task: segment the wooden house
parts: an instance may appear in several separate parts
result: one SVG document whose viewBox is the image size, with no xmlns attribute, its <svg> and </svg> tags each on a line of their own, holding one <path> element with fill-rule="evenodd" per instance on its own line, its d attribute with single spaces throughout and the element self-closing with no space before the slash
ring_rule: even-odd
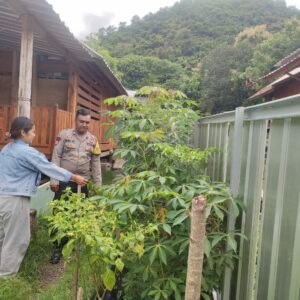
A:
<svg viewBox="0 0 300 300">
<path fill-rule="evenodd" d="M 73 128 L 75 113 L 78 108 L 86 108 L 90 110 L 92 119 L 90 131 L 97 136 L 101 144 L 101 149 L 105 151 L 112 148 L 112 142 L 104 138 L 104 133 L 107 128 L 108 117 L 103 113 L 111 108 L 105 105 L 103 101 L 106 98 L 126 94 L 126 90 L 112 72 L 101 56 L 79 41 L 73 36 L 49 4 L 44 0 L 0 0 L 0 149 L 6 143 L 5 134 L 9 129 L 9 125 L 14 117 L 18 115 L 30 116 L 34 120 L 36 127 L 36 136 L 33 146 L 50 157 L 56 135 L 62 128 Z"/>
<path fill-rule="evenodd" d="M 298 49 L 280 61 L 274 66 L 274 70 L 269 73 L 262 78 L 263 82 L 267 85 L 260 90 L 249 98 L 253 100 L 259 98 L 264 98 L 265 101 L 269 101 L 287 97 L 293 95 L 300 94 L 300 49 Z"/>
</svg>

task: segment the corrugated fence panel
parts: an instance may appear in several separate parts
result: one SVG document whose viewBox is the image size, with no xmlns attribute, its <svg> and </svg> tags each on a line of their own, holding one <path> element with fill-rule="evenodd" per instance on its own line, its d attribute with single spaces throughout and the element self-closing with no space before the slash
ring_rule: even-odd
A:
<svg viewBox="0 0 300 300">
<path fill-rule="evenodd" d="M 228 133 L 229 127 L 229 123 L 223 123 L 221 124 L 220 125 L 220 131 L 218 148 L 220 151 L 218 157 L 218 162 L 217 167 L 216 178 L 214 178 L 218 181 L 226 181 L 226 172 L 227 164 L 228 144 L 229 138 Z"/>
<path fill-rule="evenodd" d="M 239 189 L 238 193 L 240 198 L 243 199 L 244 194 L 245 190 L 246 177 L 247 163 L 248 152 L 249 144 L 250 123 L 251 122 L 244 122 L 243 129 L 243 140 L 239 142 L 243 143 L 242 144 L 242 151 L 241 168 L 241 172 L 240 176 L 241 176 L 240 180 Z"/>
<path fill-rule="evenodd" d="M 200 142 L 199 140 L 200 149 L 203 150 L 207 147 L 208 144 L 209 130 L 210 125 L 208 124 L 203 124 L 205 125 L 200 125 Z"/>
<path fill-rule="evenodd" d="M 219 123 L 217 127 L 217 132 L 216 147 L 220 150 L 218 151 L 220 152 L 216 153 L 214 169 L 214 181 L 221 181 L 220 171 L 222 168 L 221 161 L 222 163 L 223 151 L 224 151 L 223 146 L 224 137 L 223 134 L 223 127 L 226 125 L 222 123 Z"/>
<path fill-rule="evenodd" d="M 237 299 L 241 300 L 250 299 L 253 293 L 254 281 L 253 283 L 256 261 L 256 251 L 258 235 L 257 226 L 259 222 L 260 202 L 261 199 L 262 181 L 264 166 L 266 139 L 266 121 L 250 121 L 248 152 L 247 159 L 244 193 L 243 201 L 246 206 L 246 210 L 243 217 L 242 226 L 242 231 L 247 237 L 251 237 L 251 239 L 243 241 L 240 251 L 243 258 L 239 264 Z"/>
<path fill-rule="evenodd" d="M 231 162 L 232 153 L 233 135 L 233 131 L 234 123 L 229 123 L 228 132 L 227 150 L 226 157 L 226 168 L 225 172 L 224 172 L 226 176 L 225 181 L 228 183 L 230 183 Z"/>
<path fill-rule="evenodd" d="M 221 151 L 213 156 L 207 167 L 207 174 L 214 180 L 221 180 L 230 183 L 233 192 L 244 202 L 246 209 L 242 216 L 235 221 L 236 228 L 247 236 L 247 240 L 242 240 L 239 244 L 239 254 L 241 258 L 236 271 L 231 274 L 227 272 L 225 277 L 222 298 L 224 300 L 300 300 L 300 180 L 300 139 L 298 138 L 300 130 L 300 95 L 245 108 L 237 108 L 233 120 L 233 112 L 228 112 L 204 118 L 200 122 L 197 144 L 202 150 L 207 147 L 216 147 Z"/>
<path fill-rule="evenodd" d="M 207 147 L 214 147 L 216 132 L 216 124 L 210 124 L 209 131 Z M 213 179 L 213 175 L 214 161 L 214 154 L 213 157 L 209 160 L 207 168 L 206 175 L 207 175 L 212 179 Z"/>
<path fill-rule="evenodd" d="M 300 169 L 300 163 L 299 159 L 300 153 L 300 139 L 298 138 L 300 129 L 300 118 L 292 118 L 288 135 L 286 160 L 286 167 L 282 168 L 285 175 L 280 178 L 283 182 L 279 182 L 279 186 L 282 186 L 282 200 L 284 205 L 282 207 L 281 226 L 280 231 L 278 253 L 278 262 L 273 265 L 271 261 L 271 274 L 276 272 L 276 280 L 274 285 L 269 286 L 269 292 L 271 287 L 275 289 L 275 299 L 299 299 L 299 277 L 291 278 L 293 266 L 298 265 L 298 271 L 299 269 L 299 257 L 296 258 L 293 254 L 294 250 L 299 249 L 299 243 L 294 245 L 295 239 L 298 243 L 300 232 L 296 232 L 297 220 L 300 216 L 298 213 L 299 203 L 300 183 L 299 179 Z M 298 298 L 291 298 L 290 292 L 297 292 L 290 290 L 291 280 L 298 281 Z M 292 276 L 296 276 L 295 272 Z M 271 299 L 270 295 L 267 299 Z M 278 194 L 280 195 L 281 190 Z"/>
<path fill-rule="evenodd" d="M 263 211 L 264 215 L 263 220 L 262 235 L 259 262 L 259 270 L 257 284 L 257 299 L 284 299 L 295 300 L 299 299 L 300 282 L 299 265 L 300 243 L 299 235 L 300 225 L 300 206 L 299 201 L 300 187 L 299 183 L 300 165 L 299 157 L 300 149 L 300 140 L 295 138 L 300 129 L 300 118 L 295 119 L 273 120 L 270 131 L 270 139 L 268 149 L 268 155 L 265 192 Z"/>
<path fill-rule="evenodd" d="M 200 123 L 196 122 L 198 123 L 195 123 L 194 127 L 190 141 L 191 146 L 196 148 L 200 148 L 201 134 L 202 127 Z"/>
<path fill-rule="evenodd" d="M 279 234 L 280 230 L 281 216 L 283 201 L 282 192 L 278 196 L 278 188 L 282 190 L 282 186 L 285 175 L 283 172 L 286 168 L 287 143 L 289 127 L 289 122 L 286 122 L 285 131 L 284 128 L 284 120 L 273 120 L 270 129 L 270 136 L 268 144 L 268 155 L 266 171 L 266 183 L 264 191 L 264 195 L 263 212 L 264 211 L 261 244 L 259 273 L 257 283 L 257 295 L 258 299 L 268 299 L 269 283 L 269 279 L 273 276 L 270 272 L 271 261 L 274 254 L 277 257 L 274 252 L 278 253 Z M 274 239 L 277 234 L 277 237 Z"/>
<path fill-rule="evenodd" d="M 209 161 L 207 169 L 207 173 L 211 178 L 213 180 L 218 181 L 222 181 L 229 180 L 230 164 L 230 160 L 232 136 L 232 123 L 224 122 L 226 123 L 204 124 L 196 124 L 193 133 L 191 140 L 191 144 L 195 147 L 197 147 L 202 150 L 203 150 L 209 147 L 214 147 L 220 150 L 216 153 L 215 153 L 210 161 Z"/>
</svg>

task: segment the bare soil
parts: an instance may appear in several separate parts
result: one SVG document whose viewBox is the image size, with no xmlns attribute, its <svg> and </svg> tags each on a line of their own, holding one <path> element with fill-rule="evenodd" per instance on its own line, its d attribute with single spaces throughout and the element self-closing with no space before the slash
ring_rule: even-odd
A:
<svg viewBox="0 0 300 300">
<path fill-rule="evenodd" d="M 57 281 L 63 273 L 64 269 L 64 262 L 62 258 L 58 264 L 51 264 L 50 262 L 45 265 L 44 267 L 42 276 L 41 281 L 41 288 L 43 289 L 47 289 L 49 286 Z"/>
</svg>

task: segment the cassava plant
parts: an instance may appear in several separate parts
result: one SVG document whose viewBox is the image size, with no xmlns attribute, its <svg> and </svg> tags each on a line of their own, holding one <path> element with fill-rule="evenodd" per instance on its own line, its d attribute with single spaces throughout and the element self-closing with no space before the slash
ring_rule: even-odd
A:
<svg viewBox="0 0 300 300">
<path fill-rule="evenodd" d="M 225 267 L 233 268 L 234 260 L 238 258 L 236 254 L 238 232 L 226 233 L 226 217 L 230 204 L 236 217 L 239 213 L 238 203 L 231 197 L 228 187 L 223 183 L 213 183 L 208 177 L 204 175 L 208 160 L 217 149 L 208 149 L 204 151 L 188 146 L 189 138 L 198 115 L 194 108 L 195 102 L 186 99 L 182 93 L 173 91 L 167 91 L 161 88 L 144 87 L 133 97 L 121 96 L 105 100 L 107 104 L 116 106 L 116 110 L 108 114 L 117 120 L 109 132 L 118 142 L 118 148 L 115 153 L 115 158 L 122 158 L 126 161 L 122 175 L 111 186 L 105 186 L 98 190 L 98 196 L 93 198 L 98 204 L 117 213 L 118 218 L 139 224 L 153 224 L 151 234 L 145 235 L 145 250 L 144 255 L 135 260 L 127 261 L 123 284 L 125 291 L 125 300 L 146 299 L 183 299 L 186 273 L 190 226 L 188 215 L 193 197 L 201 195 L 205 196 L 207 202 L 206 211 L 206 224 L 207 236 L 205 242 L 202 288 L 201 295 L 203 299 L 211 299 L 212 290 L 220 290 Z"/>
<path fill-rule="evenodd" d="M 205 231 L 206 224 L 205 213 L 205 209 L 206 203 L 205 197 L 201 196 L 193 198 L 192 202 L 191 213 L 190 211 L 191 225 L 189 243 L 188 261 L 187 270 L 187 274 L 185 290 L 185 300 L 189 300 L 200 299 L 201 285 L 202 277 L 203 261 L 204 253 Z"/>
</svg>

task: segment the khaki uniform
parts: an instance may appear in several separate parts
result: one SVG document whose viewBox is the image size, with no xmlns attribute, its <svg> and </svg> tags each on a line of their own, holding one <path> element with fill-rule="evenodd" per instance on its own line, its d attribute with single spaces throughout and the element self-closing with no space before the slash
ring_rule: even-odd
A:
<svg viewBox="0 0 300 300">
<path fill-rule="evenodd" d="M 52 160 L 53 163 L 75 174 L 80 175 L 87 179 L 92 178 L 95 186 L 100 186 L 102 183 L 100 156 L 101 151 L 96 137 L 88 132 L 84 135 L 78 135 L 75 129 L 67 129 L 60 132 L 56 139 L 55 146 L 53 151 Z M 58 181 L 51 179 L 51 184 L 58 184 Z"/>
</svg>

